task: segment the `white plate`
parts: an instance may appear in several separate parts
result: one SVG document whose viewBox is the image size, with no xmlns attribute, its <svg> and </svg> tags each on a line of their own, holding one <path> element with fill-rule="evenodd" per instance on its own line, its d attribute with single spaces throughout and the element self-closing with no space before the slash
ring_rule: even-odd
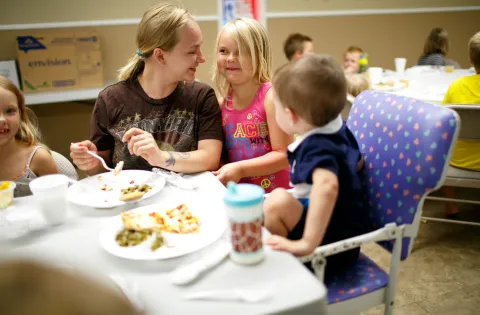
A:
<svg viewBox="0 0 480 315">
<path fill-rule="evenodd" d="M 396 91 L 401 90 L 407 87 L 407 84 L 402 82 L 397 82 L 399 83 L 392 85 L 394 86 L 388 85 L 373 85 L 372 88 L 373 90 L 380 91 Z"/>
<path fill-rule="evenodd" d="M 165 187 L 165 179 L 150 171 L 134 170 L 123 170 L 116 176 L 111 172 L 104 173 L 86 178 L 68 188 L 68 200 L 75 204 L 96 208 L 112 208 L 124 205 L 127 203 L 138 202 L 148 198 L 160 192 Z M 121 189 L 131 186 L 145 184 L 152 186 L 151 190 L 144 194 L 142 198 L 130 201 L 123 201 L 119 200 L 121 193 Z M 100 190 L 104 184 L 113 190 L 107 191 Z"/>
<path fill-rule="evenodd" d="M 122 247 L 117 244 L 115 240 L 116 234 L 124 228 L 120 215 L 112 218 L 100 233 L 99 237 L 99 241 L 101 245 L 106 251 L 115 256 L 132 260 L 157 260 L 173 258 L 194 252 L 201 249 L 219 239 L 226 229 L 227 221 L 225 213 L 220 211 L 218 208 L 199 200 L 193 200 L 184 202 L 191 211 L 193 215 L 199 217 L 199 233 L 186 234 L 162 233 L 166 244 L 153 252 L 150 247 L 153 241 L 153 237 L 149 237 L 146 241 L 136 246 L 128 247 Z M 181 203 L 177 201 L 171 201 L 163 204 L 155 204 L 137 208 L 131 211 L 142 213 L 147 213 L 172 208 Z"/>
</svg>

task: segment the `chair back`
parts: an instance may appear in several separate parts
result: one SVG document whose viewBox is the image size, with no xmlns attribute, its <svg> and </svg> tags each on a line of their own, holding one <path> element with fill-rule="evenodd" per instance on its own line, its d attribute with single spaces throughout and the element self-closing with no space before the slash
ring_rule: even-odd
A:
<svg viewBox="0 0 480 315">
<path fill-rule="evenodd" d="M 63 174 L 72 179 L 77 180 L 79 178 L 75 168 L 71 162 L 69 160 L 59 153 L 54 151 L 51 151 L 52 156 L 54 160 L 58 173 Z"/>
<path fill-rule="evenodd" d="M 402 259 L 406 258 L 410 252 L 411 239 L 417 234 L 424 197 L 429 191 L 440 188 L 445 178 L 445 173 L 454 143 L 458 135 L 459 117 L 453 110 L 405 97 L 373 91 L 365 91 L 356 98 L 351 109 L 347 124 L 355 136 L 365 160 L 366 186 L 372 229 L 378 229 L 388 223 L 395 222 L 398 226 L 405 225 L 402 247 Z M 393 247 L 392 242 L 383 242 L 382 246 L 391 251 Z"/>
<path fill-rule="evenodd" d="M 459 134 L 459 139 L 472 140 L 480 140 L 480 129 L 477 125 L 477 123 L 480 123 L 480 104 L 459 105 L 450 105 L 446 105 L 447 107 L 452 109 L 460 116 L 461 126 Z"/>
</svg>

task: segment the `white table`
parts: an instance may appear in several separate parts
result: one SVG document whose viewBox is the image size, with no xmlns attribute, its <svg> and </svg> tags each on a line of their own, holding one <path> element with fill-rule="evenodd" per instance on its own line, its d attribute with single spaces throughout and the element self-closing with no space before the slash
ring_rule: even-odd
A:
<svg viewBox="0 0 480 315">
<path fill-rule="evenodd" d="M 98 242 L 98 236 L 105 223 L 121 211 L 138 206 L 112 210 L 98 210 L 82 208 L 69 204 L 69 215 L 65 224 L 25 237 L 15 242 L 1 245 L 0 252 L 7 257 L 25 257 L 45 260 L 55 264 L 74 266 L 97 277 L 113 273 L 122 274 L 127 280 L 134 281 L 139 286 L 141 299 L 145 302 L 148 314 L 211 314 L 326 314 L 326 289 L 296 258 L 286 253 L 272 251 L 266 247 L 266 258 L 261 264 L 253 266 L 242 266 L 227 260 L 191 285 L 183 287 L 174 286 L 170 282 L 169 273 L 174 267 L 207 254 L 214 244 L 196 253 L 179 258 L 166 261 L 142 262 L 124 260 L 110 255 L 101 248 Z M 206 202 L 213 207 L 223 207 L 222 197 L 225 189 L 209 172 L 188 177 L 199 186 L 197 193 L 168 186 L 156 196 L 142 202 L 144 204 L 161 203 L 168 198 L 198 198 L 198 202 Z M 234 287 L 273 288 L 274 298 L 263 303 L 253 304 L 226 302 L 187 301 L 182 299 L 182 295 L 190 292 Z M 33 196 L 15 199 L 15 209 L 8 211 L 37 211 Z"/>
<path fill-rule="evenodd" d="M 452 73 L 447 73 L 443 68 L 435 69 L 432 68 L 420 71 L 413 69 L 407 69 L 404 79 L 409 80 L 409 87 L 400 90 L 388 92 L 394 94 L 409 97 L 436 104 L 441 104 L 446 93 L 451 83 L 455 80 L 461 77 L 475 74 L 475 72 L 469 69 L 455 69 Z"/>
</svg>

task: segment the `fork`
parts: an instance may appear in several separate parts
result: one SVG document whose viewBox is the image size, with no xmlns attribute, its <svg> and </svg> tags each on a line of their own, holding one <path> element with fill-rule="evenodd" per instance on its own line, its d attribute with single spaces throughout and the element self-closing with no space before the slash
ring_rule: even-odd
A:
<svg viewBox="0 0 480 315">
<path fill-rule="evenodd" d="M 271 298 L 272 294 L 270 290 L 252 289 L 235 289 L 231 290 L 219 290 L 203 291 L 191 293 L 184 295 L 183 298 L 189 300 L 209 300 L 232 301 L 239 301 L 249 303 L 259 303 Z"/>
<path fill-rule="evenodd" d="M 104 159 L 102 157 L 91 151 L 87 150 L 87 153 L 98 159 L 106 170 L 110 171 L 114 171 L 114 169 L 109 167 L 106 163 Z"/>
</svg>

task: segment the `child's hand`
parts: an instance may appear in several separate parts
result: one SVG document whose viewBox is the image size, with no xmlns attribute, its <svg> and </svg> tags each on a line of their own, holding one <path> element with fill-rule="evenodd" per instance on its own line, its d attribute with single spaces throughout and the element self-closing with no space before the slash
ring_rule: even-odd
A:
<svg viewBox="0 0 480 315">
<path fill-rule="evenodd" d="M 131 128 L 123 135 L 122 141 L 128 143 L 128 149 L 130 154 L 134 154 L 143 158 L 152 166 L 157 166 L 164 167 L 166 162 L 163 154 L 164 152 L 160 150 L 152 134 L 140 129 L 136 128 Z"/>
<path fill-rule="evenodd" d="M 293 241 L 281 236 L 275 235 L 269 236 L 266 241 L 266 244 L 270 246 L 273 250 L 285 251 L 290 253 L 296 256 L 304 256 L 312 253 L 316 246 L 311 246 L 308 242 L 302 239 Z"/>
<path fill-rule="evenodd" d="M 70 147 L 70 156 L 73 162 L 80 170 L 87 171 L 97 167 L 99 160 L 87 153 L 87 150 L 92 152 L 97 153 L 97 149 L 95 145 L 91 141 L 88 140 L 77 143 L 72 143 Z"/>
<path fill-rule="evenodd" d="M 242 168 L 236 163 L 230 163 L 223 166 L 218 170 L 212 172 L 223 185 L 226 185 L 229 181 L 233 181 L 237 184 L 240 180 L 240 179 L 244 177 Z"/>
</svg>

